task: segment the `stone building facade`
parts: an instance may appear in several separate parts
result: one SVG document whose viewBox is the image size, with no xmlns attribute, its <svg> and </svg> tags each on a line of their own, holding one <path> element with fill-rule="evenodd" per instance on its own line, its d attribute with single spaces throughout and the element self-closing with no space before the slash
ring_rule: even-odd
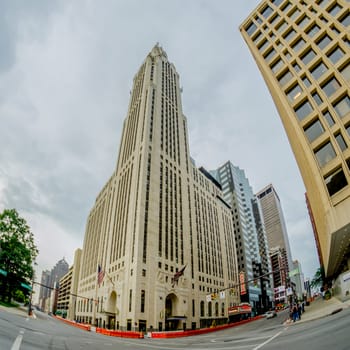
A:
<svg viewBox="0 0 350 350">
<path fill-rule="evenodd" d="M 148 55 L 135 76 L 127 115 L 124 124 L 116 169 L 99 194 L 87 220 L 82 256 L 75 315 L 78 320 L 104 327 L 125 330 L 161 330 L 198 328 L 226 322 L 228 318 L 228 308 L 239 303 L 238 273 L 237 269 L 235 239 L 231 208 L 224 200 L 220 185 L 204 168 L 197 168 L 190 156 L 187 121 L 182 109 L 179 76 L 173 64 L 169 62 L 166 52 L 157 44 Z M 96 278 L 99 269 L 100 281 Z"/>
</svg>

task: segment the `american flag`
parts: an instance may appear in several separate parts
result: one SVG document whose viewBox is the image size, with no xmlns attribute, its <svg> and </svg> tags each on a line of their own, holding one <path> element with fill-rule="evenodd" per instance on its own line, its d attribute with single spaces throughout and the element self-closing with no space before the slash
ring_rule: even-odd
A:
<svg viewBox="0 0 350 350">
<path fill-rule="evenodd" d="M 100 287 L 101 282 L 102 283 L 105 273 L 102 269 L 100 265 L 98 265 L 98 271 L 97 276 L 98 284 Z"/>
<path fill-rule="evenodd" d="M 177 284 L 179 279 L 184 273 L 184 271 L 187 265 L 185 265 L 182 269 L 175 273 L 173 278 L 172 279 L 172 286 L 174 289 L 175 283 Z"/>
</svg>

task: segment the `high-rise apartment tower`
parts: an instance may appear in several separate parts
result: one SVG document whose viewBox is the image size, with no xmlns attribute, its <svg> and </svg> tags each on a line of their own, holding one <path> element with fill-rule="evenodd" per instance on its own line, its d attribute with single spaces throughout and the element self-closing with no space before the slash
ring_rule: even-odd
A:
<svg viewBox="0 0 350 350">
<path fill-rule="evenodd" d="M 350 214 L 350 46 L 349 29 L 350 23 L 349 0 L 272 0 L 261 2 L 240 27 L 241 33 L 253 55 L 269 89 L 280 116 L 301 173 L 306 189 L 326 276 L 331 277 L 350 267 Z"/>
</svg>

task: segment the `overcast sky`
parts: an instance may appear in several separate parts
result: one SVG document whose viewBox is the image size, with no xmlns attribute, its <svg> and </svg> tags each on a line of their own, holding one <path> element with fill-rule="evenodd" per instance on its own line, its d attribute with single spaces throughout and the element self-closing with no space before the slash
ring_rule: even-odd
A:
<svg viewBox="0 0 350 350">
<path fill-rule="evenodd" d="M 259 0 L 212 0 L 170 1 L 165 0 L 43 1 L 0 1 L 0 209 L 15 207 L 30 225 L 40 252 L 38 259 L 38 279 L 43 269 L 51 269 L 63 256 L 72 265 L 75 248 L 82 247 L 87 216 L 98 194 L 115 168 L 123 122 L 126 115 L 133 78 L 146 56 L 158 41 L 178 71 L 182 88 L 183 110 L 188 120 L 191 155 L 198 165 L 213 170 L 228 160 L 245 171 L 255 193 L 272 182 L 280 198 L 285 217 L 293 258 L 300 261 L 306 277 L 312 277 L 318 266 L 314 239 L 305 203 L 304 186 L 279 117 L 263 79 L 239 31 L 239 26 L 258 5 Z"/>
</svg>

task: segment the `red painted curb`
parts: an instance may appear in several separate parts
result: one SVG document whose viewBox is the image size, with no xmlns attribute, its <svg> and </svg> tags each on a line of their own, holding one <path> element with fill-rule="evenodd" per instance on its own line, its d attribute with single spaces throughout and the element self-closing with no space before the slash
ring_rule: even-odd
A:
<svg viewBox="0 0 350 350">
<path fill-rule="evenodd" d="M 263 318 L 263 316 L 257 316 L 252 318 L 238 322 L 233 323 L 225 325 L 213 327 L 211 328 L 207 328 L 196 330 L 177 331 L 157 332 L 152 332 L 150 333 L 150 337 L 155 338 L 171 338 L 184 337 L 198 335 L 222 330 L 234 327 L 254 321 Z"/>
</svg>

